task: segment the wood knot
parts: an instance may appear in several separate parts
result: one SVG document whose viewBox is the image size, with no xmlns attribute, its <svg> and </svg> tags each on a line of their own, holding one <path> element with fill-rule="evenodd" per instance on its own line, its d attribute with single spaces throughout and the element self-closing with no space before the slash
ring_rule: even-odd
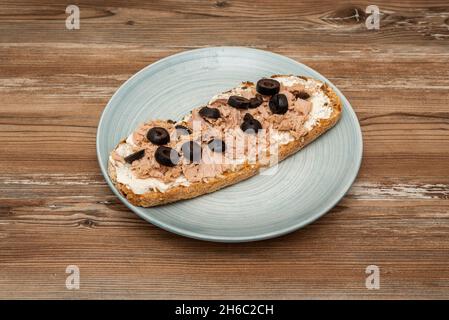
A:
<svg viewBox="0 0 449 320">
<path fill-rule="evenodd" d="M 364 23 L 366 19 L 367 15 L 364 10 L 359 7 L 346 6 L 338 9 L 321 18 L 323 20 L 330 23 L 335 24 L 355 24 Z"/>
<path fill-rule="evenodd" d="M 449 18 L 447 18 L 444 20 L 444 24 L 447 26 L 449 26 Z"/>
<path fill-rule="evenodd" d="M 130 20 L 126 22 L 126 25 L 131 25 L 129 26 L 135 25 L 135 21 L 131 20 Z"/>
<path fill-rule="evenodd" d="M 95 227 L 96 223 L 92 220 L 87 218 L 87 219 L 82 220 L 79 225 L 84 227 L 91 228 Z"/>
<path fill-rule="evenodd" d="M 215 5 L 217 7 L 221 8 L 229 6 L 229 2 L 228 4 L 227 0 L 216 0 Z"/>
</svg>

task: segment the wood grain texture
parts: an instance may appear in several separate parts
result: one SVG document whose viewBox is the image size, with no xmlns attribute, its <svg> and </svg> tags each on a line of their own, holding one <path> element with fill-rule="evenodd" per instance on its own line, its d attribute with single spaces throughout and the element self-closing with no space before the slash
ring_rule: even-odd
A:
<svg viewBox="0 0 449 320">
<path fill-rule="evenodd" d="M 364 9 L 371 1 L 338 4 L 334 1 L 182 1 L 77 1 L 81 11 L 81 29 L 69 31 L 65 27 L 67 1 L 22 1 L 2 0 L 0 7 L 0 298 L 391 298 L 449 298 L 449 6 L 447 1 L 375 1 L 382 13 L 379 31 L 366 30 Z M 301 61 L 323 74 L 339 87 L 351 102 L 360 120 L 364 138 L 364 159 L 358 179 L 345 198 L 323 218 L 293 234 L 262 242 L 239 244 L 216 244 L 182 238 L 159 229 L 138 218 L 115 198 L 100 173 L 95 154 L 96 127 L 101 113 L 109 98 L 124 81 L 141 68 L 165 56 L 188 49 L 216 45 L 238 45 L 270 50 Z M 365 285 L 365 267 L 371 264 L 379 265 L 381 272 L 381 290 L 366 290 Z M 81 290 L 67 290 L 65 269 L 68 264 L 77 264 L 81 272 Z"/>
</svg>

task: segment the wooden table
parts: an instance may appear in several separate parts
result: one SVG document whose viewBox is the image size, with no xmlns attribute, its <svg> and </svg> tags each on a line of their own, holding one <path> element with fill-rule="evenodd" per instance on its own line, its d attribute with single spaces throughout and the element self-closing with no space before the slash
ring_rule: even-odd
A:
<svg viewBox="0 0 449 320">
<path fill-rule="evenodd" d="M 65 25 L 67 1 L 31 1 L 1 0 L 0 9 L 0 298 L 369 298 L 449 298 L 449 6 L 447 1 L 358 1 L 352 5 L 336 5 L 334 1 L 226 1 L 110 1 L 76 1 L 81 13 L 80 30 L 67 30 Z M 110 97 L 125 80 L 145 66 L 168 55 L 194 48 L 220 45 L 238 45 L 270 50 L 303 62 L 327 77 L 341 89 L 357 111 L 364 137 L 364 159 L 358 178 L 346 197 L 323 218 L 297 232 L 275 239 L 254 243 L 232 244 L 209 243 L 180 237 L 157 228 L 134 215 L 112 194 L 100 172 L 95 151 L 96 129 L 100 115 Z M 367 30 L 365 8 L 371 4 L 378 5 L 381 13 L 380 30 Z M 365 287 L 366 267 L 373 264 L 380 268 L 380 290 L 369 290 Z M 68 290 L 65 286 L 67 265 L 77 265 L 80 270 L 80 290 Z"/>
</svg>

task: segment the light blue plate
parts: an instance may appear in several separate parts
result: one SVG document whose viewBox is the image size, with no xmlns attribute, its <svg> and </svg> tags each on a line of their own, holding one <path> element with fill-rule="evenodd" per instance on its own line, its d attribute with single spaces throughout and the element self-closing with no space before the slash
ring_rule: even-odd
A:
<svg viewBox="0 0 449 320">
<path fill-rule="evenodd" d="M 162 228 L 181 235 L 204 240 L 227 242 L 239 242 L 266 239 L 286 234 L 312 222 L 327 212 L 344 196 L 356 177 L 361 163 L 362 153 L 362 136 L 357 118 L 347 99 L 323 76 L 306 66 L 286 57 L 269 52 L 241 47 L 213 47 L 183 52 L 163 59 L 141 70 L 122 85 L 109 101 L 101 117 L 97 133 L 97 154 L 102 172 L 112 190 L 131 210 L 144 219 Z M 341 97 L 343 104 L 343 116 L 336 126 L 303 150 L 282 162 L 275 175 L 259 175 L 214 193 L 168 205 L 147 209 L 133 206 L 115 189 L 107 173 L 108 155 L 120 140 L 129 135 L 139 123 L 154 118 L 179 120 L 194 107 L 204 104 L 215 94 L 231 88 L 245 80 L 254 81 L 273 74 L 293 74 L 310 76 L 328 82 Z"/>
</svg>

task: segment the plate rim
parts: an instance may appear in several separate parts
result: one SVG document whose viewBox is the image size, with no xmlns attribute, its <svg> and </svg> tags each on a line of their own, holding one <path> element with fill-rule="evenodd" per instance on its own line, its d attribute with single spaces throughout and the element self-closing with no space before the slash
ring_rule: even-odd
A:
<svg viewBox="0 0 449 320">
<path fill-rule="evenodd" d="M 135 214 L 146 221 L 162 229 L 178 235 L 199 240 L 216 242 L 233 243 L 260 241 L 282 236 L 293 232 L 319 219 L 333 208 L 345 196 L 356 179 L 360 170 L 363 157 L 363 138 L 360 123 L 355 112 L 350 103 L 340 90 L 330 81 L 320 73 L 304 64 L 286 56 L 265 50 L 241 46 L 213 46 L 182 51 L 168 56 L 158 60 L 146 66 L 135 73 L 119 86 L 108 101 L 101 114 L 96 131 L 96 150 L 97 160 L 103 176 L 111 190 L 120 200 L 128 208 Z M 161 222 L 157 219 L 150 217 L 139 212 L 136 206 L 132 205 L 117 189 L 110 179 L 107 169 L 103 164 L 101 160 L 99 135 L 102 128 L 106 113 L 110 107 L 111 103 L 118 94 L 121 89 L 134 79 L 151 68 L 168 60 L 181 56 L 203 51 L 212 51 L 214 50 L 246 50 L 260 53 L 266 55 L 271 55 L 277 58 L 297 64 L 312 74 L 317 74 L 322 77 L 326 83 L 330 85 L 337 94 L 349 107 L 349 111 L 356 120 L 357 137 L 360 142 L 358 151 L 360 155 L 357 160 L 354 176 L 340 189 L 344 191 L 319 212 L 307 219 L 283 229 L 277 230 L 254 236 L 223 236 L 205 235 L 201 233 L 180 228 Z M 157 210 L 157 207 L 145 209 L 150 209 Z"/>
</svg>

